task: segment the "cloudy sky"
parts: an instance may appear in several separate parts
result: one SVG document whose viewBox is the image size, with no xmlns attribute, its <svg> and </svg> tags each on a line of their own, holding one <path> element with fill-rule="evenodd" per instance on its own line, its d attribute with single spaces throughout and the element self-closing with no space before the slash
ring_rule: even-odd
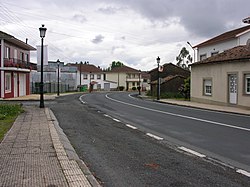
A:
<svg viewBox="0 0 250 187">
<path fill-rule="evenodd" d="M 182 47 L 186 47 L 193 55 L 193 49 L 187 45 L 187 40 L 194 46 L 210 38 L 227 31 L 244 26 L 242 19 L 250 16 L 250 1 L 247 0 L 144 0 L 41 0 L 9 0 L 4 2 L 0 1 L 0 30 L 10 34 L 21 40 L 29 39 L 29 44 L 33 46 L 40 45 L 39 27 L 44 23 L 47 31 L 44 43 L 48 45 L 49 55 L 49 60 L 58 60 L 66 62 L 64 63 L 86 61 L 106 69 L 113 61 L 120 61 L 127 65 L 137 69 L 145 70 L 149 70 L 157 66 L 155 58 L 160 55 L 162 64 L 171 62 L 175 64 L 175 59 Z M 36 53 L 33 52 L 31 61 L 36 63 Z"/>
</svg>

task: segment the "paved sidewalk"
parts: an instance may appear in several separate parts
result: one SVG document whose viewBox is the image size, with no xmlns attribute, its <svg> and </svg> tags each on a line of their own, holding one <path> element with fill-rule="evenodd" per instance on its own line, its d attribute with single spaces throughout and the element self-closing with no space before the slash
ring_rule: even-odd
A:
<svg viewBox="0 0 250 187">
<path fill-rule="evenodd" d="M 231 106 L 224 106 L 208 104 L 201 103 L 189 101 L 176 100 L 172 99 L 161 99 L 159 102 L 170 104 L 173 104 L 183 106 L 198 108 L 210 110 L 225 112 L 239 114 L 250 115 L 250 110 L 242 108 L 240 108 L 236 106 L 235 107 Z"/>
<path fill-rule="evenodd" d="M 75 160 L 69 158 L 60 139 L 56 128 L 50 115 L 49 108 L 41 109 L 36 106 L 25 106 L 25 112 L 18 117 L 10 130 L 0 145 L 0 187 L 11 186 L 43 187 L 66 187 L 70 186 L 74 187 L 78 186 L 85 187 L 90 187 L 91 185 Z"/>
</svg>

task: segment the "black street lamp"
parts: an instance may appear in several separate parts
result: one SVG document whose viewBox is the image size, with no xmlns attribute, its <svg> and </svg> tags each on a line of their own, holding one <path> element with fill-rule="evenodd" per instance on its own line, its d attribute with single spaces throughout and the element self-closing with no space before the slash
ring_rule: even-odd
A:
<svg viewBox="0 0 250 187">
<path fill-rule="evenodd" d="M 41 75 L 40 90 L 40 108 L 44 108 L 44 93 L 43 86 L 44 88 L 43 77 L 43 59 L 44 61 L 43 56 L 43 40 L 45 36 L 46 32 L 47 29 L 44 26 L 44 24 L 41 25 L 43 26 L 39 28 L 41 40 Z"/>
<path fill-rule="evenodd" d="M 139 70 L 139 88 L 138 86 L 139 95 L 141 95 L 141 70 Z"/>
<path fill-rule="evenodd" d="M 83 62 L 81 60 L 80 65 L 80 91 L 81 89 L 81 78 L 82 70 L 82 66 Z"/>
<path fill-rule="evenodd" d="M 59 96 L 60 95 L 59 90 L 59 72 L 60 74 L 59 68 L 60 64 L 60 60 L 58 58 L 57 63 L 57 96 Z"/>
<path fill-rule="evenodd" d="M 157 70 L 157 80 L 158 78 L 157 85 L 158 85 L 157 88 L 157 100 L 160 100 L 160 80 L 159 71 L 160 57 L 158 56 L 156 60 L 157 60 L 158 67 Z"/>
</svg>

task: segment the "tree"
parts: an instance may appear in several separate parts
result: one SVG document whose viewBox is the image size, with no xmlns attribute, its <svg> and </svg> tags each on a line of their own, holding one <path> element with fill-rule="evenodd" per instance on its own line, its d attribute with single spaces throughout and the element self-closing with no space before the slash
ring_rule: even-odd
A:
<svg viewBox="0 0 250 187">
<path fill-rule="evenodd" d="M 192 59 L 191 55 L 190 55 L 188 50 L 184 47 L 183 47 L 180 52 L 180 54 L 176 57 L 177 65 L 178 66 L 179 66 L 185 69 L 190 69 L 187 67 L 189 66 L 187 65 L 192 63 Z"/>
<path fill-rule="evenodd" d="M 123 63 L 119 61 L 113 61 L 111 65 L 111 69 L 115 68 L 116 67 L 122 67 L 123 65 Z"/>
</svg>

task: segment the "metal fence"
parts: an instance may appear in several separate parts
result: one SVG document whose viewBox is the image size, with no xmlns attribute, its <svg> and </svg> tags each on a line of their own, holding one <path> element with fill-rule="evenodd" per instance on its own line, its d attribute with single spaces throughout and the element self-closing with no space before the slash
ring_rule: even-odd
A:
<svg viewBox="0 0 250 187">
<path fill-rule="evenodd" d="M 44 93 L 57 93 L 58 89 L 58 84 L 55 82 L 51 82 L 53 83 L 44 83 Z M 76 91 L 74 87 L 73 87 L 68 84 L 66 84 L 60 83 L 59 86 L 59 92 L 62 93 L 73 91 Z M 40 82 L 31 82 L 31 87 L 30 85 L 31 91 L 32 94 L 36 94 L 40 93 Z"/>
</svg>

